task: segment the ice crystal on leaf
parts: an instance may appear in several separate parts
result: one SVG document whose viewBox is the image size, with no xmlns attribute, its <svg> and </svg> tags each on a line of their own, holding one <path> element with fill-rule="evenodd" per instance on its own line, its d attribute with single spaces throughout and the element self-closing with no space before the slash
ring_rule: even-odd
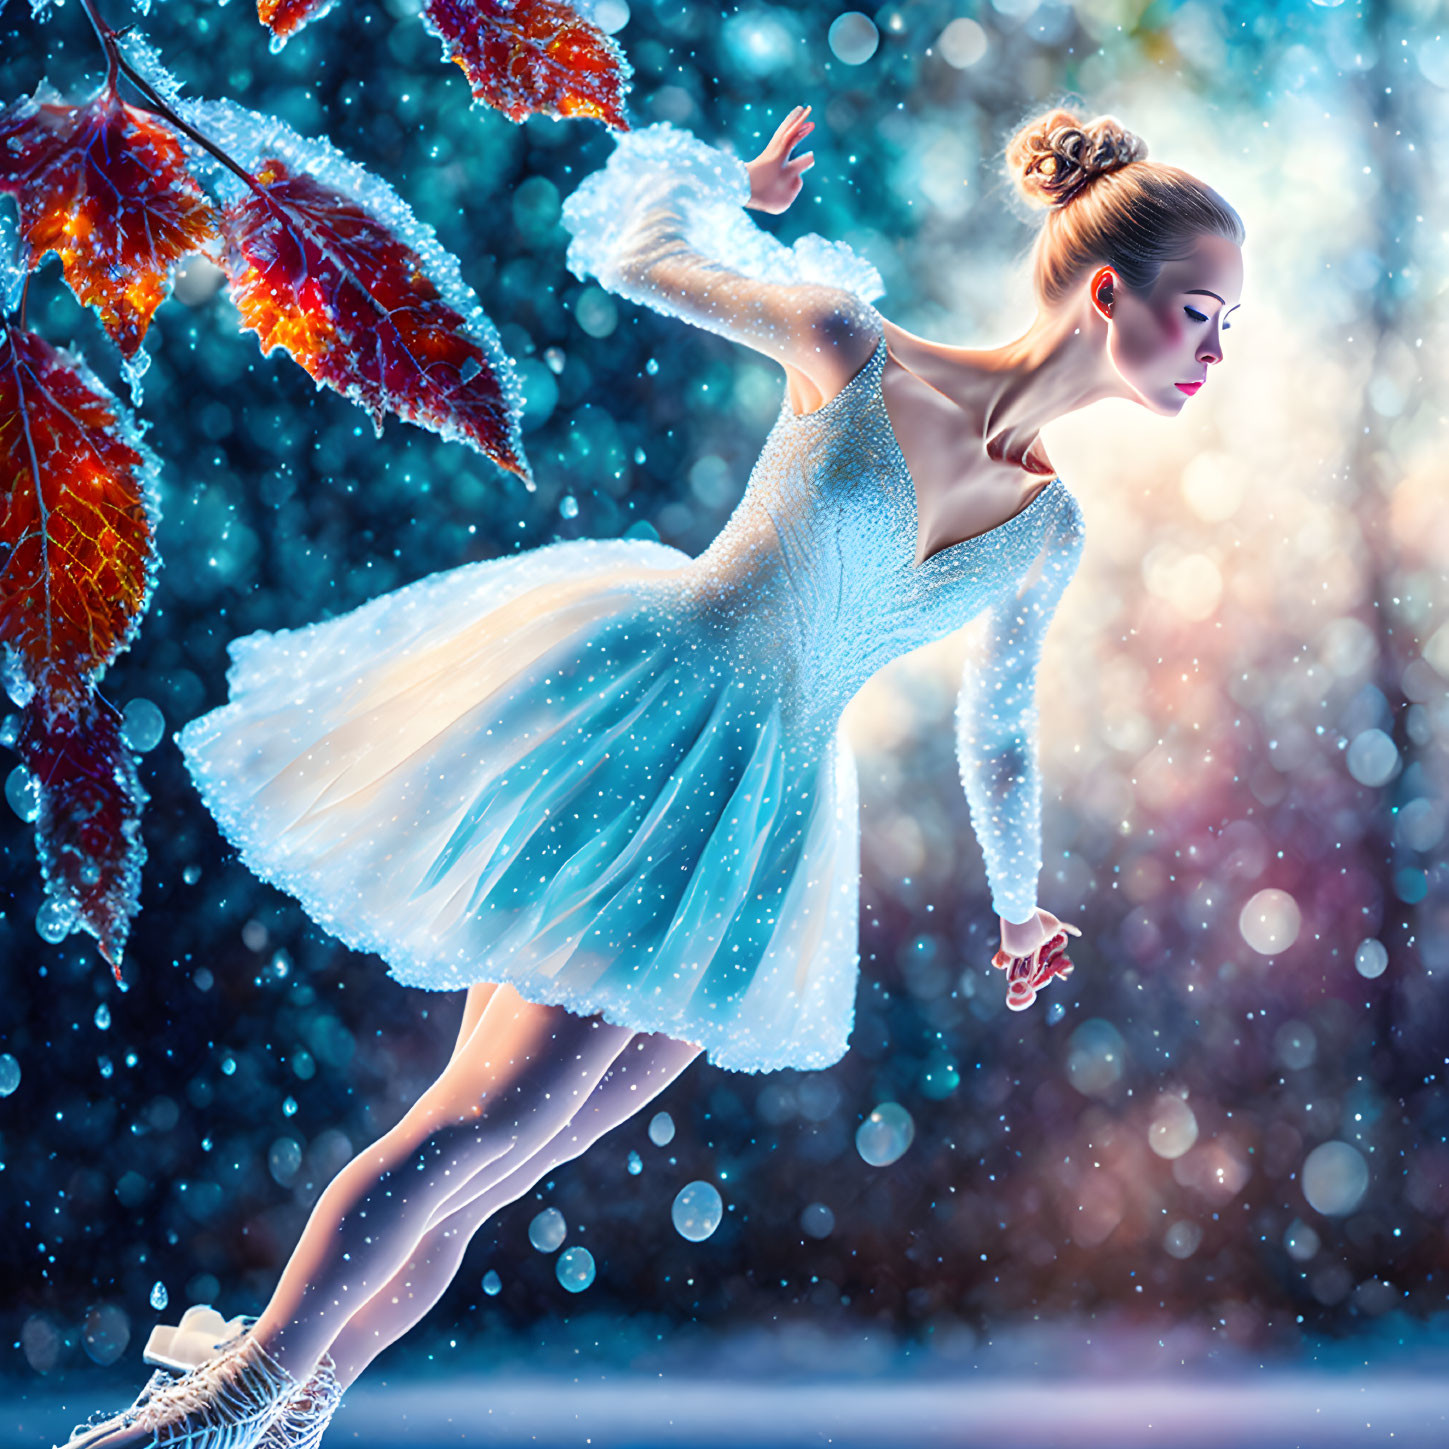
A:
<svg viewBox="0 0 1449 1449">
<path fill-rule="evenodd" d="M 216 212 L 190 172 L 176 133 L 163 122 L 125 103 L 113 87 L 105 84 L 85 103 L 70 105 L 42 80 L 35 92 L 0 111 L 0 191 L 15 196 L 20 218 L 21 266 L 34 271 L 52 249 L 60 256 L 67 283 L 80 303 L 94 309 L 105 331 L 126 359 L 135 358 L 155 310 L 170 294 L 177 262 L 216 235 Z"/>
<path fill-rule="evenodd" d="M 28 269 L 21 260 L 22 245 L 14 226 L 6 215 L 0 215 L 0 314 L 7 315 L 17 309 Z"/>
<path fill-rule="evenodd" d="M 133 29 L 116 35 L 114 41 L 120 53 L 165 103 L 174 109 L 181 96 L 183 82 L 167 68 L 159 53 L 142 32 Z"/>
</svg>

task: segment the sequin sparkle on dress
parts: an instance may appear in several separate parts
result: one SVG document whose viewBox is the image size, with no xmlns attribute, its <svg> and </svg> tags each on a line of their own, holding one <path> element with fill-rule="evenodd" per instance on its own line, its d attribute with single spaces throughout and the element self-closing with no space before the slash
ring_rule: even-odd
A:
<svg viewBox="0 0 1449 1449">
<path fill-rule="evenodd" d="M 318 923 L 355 949 L 375 951 L 401 983 L 436 990 L 507 980 L 525 997 L 703 1044 L 712 1064 L 739 1071 L 827 1067 L 844 1053 L 853 1022 L 858 969 L 858 831 L 855 763 L 838 723 L 848 701 L 883 664 L 988 612 L 985 661 L 965 674 L 957 709 L 958 761 L 996 912 L 1023 920 L 1033 907 L 1041 860 L 1034 682 L 1045 629 L 1080 557 L 1084 529 L 1077 502 L 1057 478 L 1007 523 L 917 562 L 916 496 L 879 389 L 885 353 L 876 269 L 842 244 L 807 235 L 788 249 L 752 222 L 745 165 L 665 123 L 622 134 L 607 166 L 587 178 L 564 206 L 569 268 L 635 301 L 738 339 L 764 319 L 781 286 L 832 286 L 862 308 L 881 336 L 867 364 L 819 409 L 797 416 L 785 397 L 734 514 L 700 557 L 646 539 L 573 540 L 433 574 L 326 622 L 232 640 L 228 703 L 189 724 L 176 736 L 206 805 L 253 872 L 296 897 Z"/>
</svg>

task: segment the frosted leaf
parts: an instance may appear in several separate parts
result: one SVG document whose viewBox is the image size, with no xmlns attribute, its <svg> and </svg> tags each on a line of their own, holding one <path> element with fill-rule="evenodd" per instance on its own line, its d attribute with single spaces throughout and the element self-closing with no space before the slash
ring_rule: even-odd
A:
<svg viewBox="0 0 1449 1449">
<path fill-rule="evenodd" d="M 222 149 L 243 169 L 254 173 L 266 157 L 277 156 L 291 168 L 348 197 L 415 252 L 442 299 L 462 320 L 460 330 L 485 354 L 498 380 L 509 423 L 508 444 L 517 458 L 523 459 L 520 424 L 525 401 L 521 382 L 495 328 L 472 289 L 463 281 L 458 260 L 439 243 L 434 228 L 418 219 L 407 204 L 390 185 L 346 157 L 326 137 L 305 138 L 276 117 L 252 111 L 226 98 L 214 100 L 178 100 L 174 108 L 180 117 Z M 208 183 L 219 205 L 226 208 L 250 190 L 236 175 L 188 137 L 181 136 L 194 175 Z M 444 427 L 432 429 L 446 440 L 463 436 Z M 342 393 L 355 403 L 360 401 L 355 385 Z"/>
</svg>

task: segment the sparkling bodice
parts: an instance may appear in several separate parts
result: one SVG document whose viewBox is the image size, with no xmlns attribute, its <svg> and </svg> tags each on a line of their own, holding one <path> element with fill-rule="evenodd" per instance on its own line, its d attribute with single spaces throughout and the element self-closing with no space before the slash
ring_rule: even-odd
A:
<svg viewBox="0 0 1449 1449">
<path fill-rule="evenodd" d="M 786 395 L 736 510 L 698 562 L 702 595 L 762 652 L 788 650 L 804 718 L 835 717 L 863 683 L 890 660 L 956 630 L 1002 594 L 1012 594 L 1040 556 L 1068 546 L 1081 525 L 1076 502 L 1057 477 L 1004 524 L 915 562 L 918 527 L 915 489 L 883 400 L 880 383 L 886 351 L 883 333 L 868 361 L 839 393 L 811 413 L 795 414 Z"/>
</svg>

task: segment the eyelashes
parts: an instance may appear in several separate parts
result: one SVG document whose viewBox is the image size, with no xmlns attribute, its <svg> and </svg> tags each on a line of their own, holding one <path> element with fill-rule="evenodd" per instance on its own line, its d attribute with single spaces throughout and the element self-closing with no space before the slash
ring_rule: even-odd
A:
<svg viewBox="0 0 1449 1449">
<path fill-rule="evenodd" d="M 1206 322 L 1207 317 L 1189 306 L 1184 309 L 1188 314 L 1190 318 L 1196 322 Z M 1223 323 L 1221 330 L 1231 330 L 1232 324 Z"/>
</svg>

